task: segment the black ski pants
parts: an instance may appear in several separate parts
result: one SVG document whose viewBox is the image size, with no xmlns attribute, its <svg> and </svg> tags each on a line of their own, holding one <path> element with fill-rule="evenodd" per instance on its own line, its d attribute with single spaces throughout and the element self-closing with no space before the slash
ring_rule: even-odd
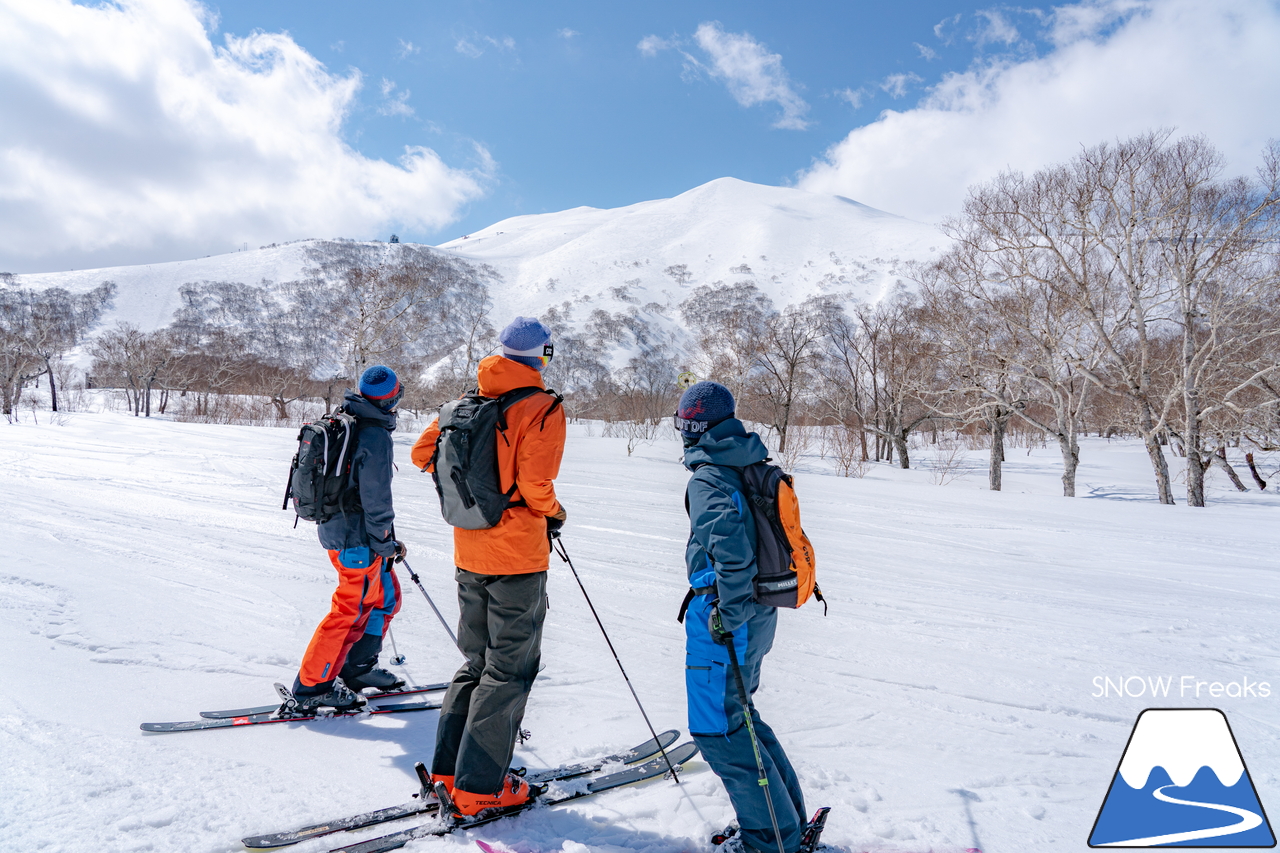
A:
<svg viewBox="0 0 1280 853">
<path fill-rule="evenodd" d="M 458 568 L 456 572 L 459 606 L 458 643 L 467 660 L 456 673 L 443 701 L 431 773 L 455 776 L 454 787 L 477 795 L 497 792 L 508 772 L 530 689 L 539 669 L 542 629 L 546 611 L 546 571 L 516 575 L 491 575 L 474 573 Z"/>
</svg>

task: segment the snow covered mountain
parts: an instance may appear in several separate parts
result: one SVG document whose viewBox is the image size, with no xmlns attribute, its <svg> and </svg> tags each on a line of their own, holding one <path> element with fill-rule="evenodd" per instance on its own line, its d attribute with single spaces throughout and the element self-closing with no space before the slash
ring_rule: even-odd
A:
<svg viewBox="0 0 1280 853">
<path fill-rule="evenodd" d="M 561 212 L 510 218 L 439 247 L 472 260 L 491 264 L 504 275 L 505 289 L 493 295 L 498 316 L 515 313 L 537 314 L 540 308 L 565 301 L 613 300 L 676 305 L 688 290 L 699 285 L 751 280 L 781 308 L 819 293 L 848 293 L 860 300 L 877 300 L 893 287 L 904 261 L 929 259 L 944 247 L 947 239 L 934 227 L 871 208 L 846 198 L 721 178 L 674 197 L 606 210 L 584 207 Z"/>
<path fill-rule="evenodd" d="M 438 247 L 472 262 L 490 264 L 501 272 L 504 280 L 493 287 L 494 321 L 499 327 L 513 314 L 540 315 L 547 307 L 567 302 L 611 310 L 654 302 L 674 309 L 696 285 L 752 280 L 779 308 L 818 293 L 844 293 L 861 300 L 876 300 L 894 285 L 904 261 L 932 257 L 945 246 L 945 239 L 934 227 L 870 208 L 845 198 L 721 178 L 670 199 L 648 201 L 616 209 L 577 208 L 563 212 L 514 217 Z M 105 318 L 105 326 L 124 319 L 147 331 L 167 325 L 179 303 L 178 289 L 187 282 L 228 281 L 255 284 L 298 279 L 309 264 L 307 251 L 316 241 L 299 242 L 180 262 L 15 276 L 18 284 L 34 288 L 61 287 L 80 293 L 110 280 L 119 287 L 114 309 Z"/>
</svg>

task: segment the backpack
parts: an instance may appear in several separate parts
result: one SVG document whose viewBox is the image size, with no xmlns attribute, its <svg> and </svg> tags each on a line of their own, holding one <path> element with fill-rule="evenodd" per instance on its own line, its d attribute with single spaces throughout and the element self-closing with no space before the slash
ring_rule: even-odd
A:
<svg viewBox="0 0 1280 853">
<path fill-rule="evenodd" d="M 562 398 L 553 391 L 530 386 L 511 390 L 495 398 L 484 397 L 475 390 L 442 406 L 438 420 L 439 435 L 432 459 L 432 474 L 440 500 L 444 521 L 455 527 L 473 530 L 492 528 L 498 524 L 507 508 L 526 506 L 524 500 L 512 501 L 517 485 L 504 492 L 501 488 L 498 465 L 497 442 L 501 440 L 508 443 L 505 413 L 512 405 L 537 393 L 547 393 L 555 399 L 543 417 L 543 421 L 561 403 Z"/>
<path fill-rule="evenodd" d="M 291 498 L 297 518 L 322 523 L 346 510 L 344 503 L 350 480 L 350 473 L 357 443 L 357 419 L 339 408 L 334 414 L 326 414 L 316 421 L 302 426 L 298 435 L 298 449 L 293 458 L 282 509 L 288 509 Z"/>
<path fill-rule="evenodd" d="M 812 596 L 822 603 L 826 614 L 826 603 L 816 580 L 816 557 L 811 543 L 801 526 L 799 506 L 791 476 L 775 465 L 759 462 L 740 469 L 746 497 L 756 523 L 757 535 L 757 573 L 754 598 L 760 604 L 773 607 L 799 608 Z"/>
</svg>

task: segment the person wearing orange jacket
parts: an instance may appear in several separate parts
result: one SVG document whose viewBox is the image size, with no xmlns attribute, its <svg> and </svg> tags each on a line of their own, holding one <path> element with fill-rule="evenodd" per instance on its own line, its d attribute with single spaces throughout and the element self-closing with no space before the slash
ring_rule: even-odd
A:
<svg viewBox="0 0 1280 853">
<path fill-rule="evenodd" d="M 546 578 L 549 565 L 548 530 L 558 530 L 567 516 L 555 493 L 553 482 L 558 475 L 565 442 L 565 415 L 557 397 L 549 393 L 532 393 L 507 408 L 505 440 L 496 442 L 500 485 L 503 491 L 515 490 L 497 525 L 484 529 L 454 528 L 454 557 L 459 605 L 458 644 L 466 659 L 454 677 L 443 702 L 431 770 L 434 781 L 445 784 L 459 818 L 526 802 L 534 796 L 524 779 L 508 772 L 530 689 L 539 669 L 541 636 L 546 609 Z M 493 399 L 517 388 L 544 388 L 541 372 L 553 355 L 550 331 L 535 318 L 518 317 L 501 333 L 502 355 L 487 356 L 478 366 L 478 392 Z M 414 466 L 431 472 L 440 430 L 437 418 L 422 434 L 410 452 Z"/>
</svg>

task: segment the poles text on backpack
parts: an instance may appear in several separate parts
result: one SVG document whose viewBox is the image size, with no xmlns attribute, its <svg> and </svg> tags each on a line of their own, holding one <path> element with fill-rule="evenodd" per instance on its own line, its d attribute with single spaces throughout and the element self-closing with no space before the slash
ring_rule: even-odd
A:
<svg viewBox="0 0 1280 853">
<path fill-rule="evenodd" d="M 459 645 L 455 634 L 446 621 L 421 583 L 419 577 L 405 560 L 402 559 L 401 562 L 409 573 L 412 581 L 418 588 L 426 599 L 431 608 L 450 637 L 456 647 Z"/>
<path fill-rule="evenodd" d="M 643 718 L 660 750 L 676 783 L 680 784 L 678 772 L 671 762 L 665 749 L 662 745 L 625 670 L 589 596 L 564 547 L 558 531 L 549 531 L 548 534 L 558 554 L 564 562 L 568 564 L 581 590 L 615 660 L 639 708 Z"/>
<path fill-rule="evenodd" d="M 726 645 L 741 705 L 743 709 L 744 719 L 752 746 L 759 773 L 758 783 L 763 789 L 779 853 L 785 853 L 772 800 L 767 773 L 762 758 L 752 719 L 753 709 L 745 685 L 732 636 L 730 633 Z M 713 611 L 714 626 L 723 630 L 718 608 Z"/>
</svg>

